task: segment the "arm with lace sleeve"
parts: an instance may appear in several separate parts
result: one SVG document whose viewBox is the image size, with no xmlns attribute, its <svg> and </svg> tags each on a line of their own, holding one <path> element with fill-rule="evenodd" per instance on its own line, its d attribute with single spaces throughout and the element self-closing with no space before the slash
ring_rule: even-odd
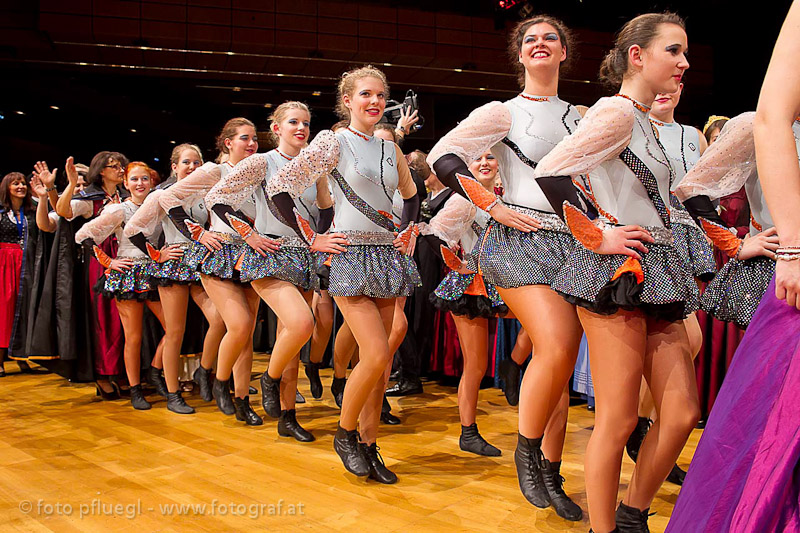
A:
<svg viewBox="0 0 800 533">
<path fill-rule="evenodd" d="M 255 154 L 239 162 L 230 173 L 215 184 L 208 193 L 205 198 L 208 208 L 214 211 L 220 219 L 224 221 L 243 236 L 249 235 L 252 229 L 236 212 L 238 208 L 249 201 L 255 189 L 266 177 L 268 170 L 268 162 L 266 154 Z"/>
<path fill-rule="evenodd" d="M 197 222 L 192 219 L 185 210 L 184 205 L 189 205 L 197 202 L 202 199 L 215 184 L 220 180 L 221 171 L 217 163 L 206 163 L 164 191 L 159 197 L 159 204 L 176 227 L 184 236 L 191 240 L 195 240 L 188 225 L 198 226 Z"/>
<path fill-rule="evenodd" d="M 491 102 L 475 110 L 437 143 L 428 156 L 427 161 L 441 182 L 485 210 L 490 209 L 498 200 L 493 194 L 483 189 L 468 169 L 468 165 L 504 138 L 511 128 L 511 116 L 505 105 L 500 102 Z"/>
<path fill-rule="evenodd" d="M 475 217 L 477 209 L 474 205 L 462 197 L 456 195 L 452 195 L 445 204 L 431 220 L 428 224 L 421 224 L 421 233 L 424 235 L 434 235 L 447 243 L 448 246 L 452 248 L 458 245 L 463 234 L 469 229 Z"/>
<path fill-rule="evenodd" d="M 81 227 L 75 235 L 75 239 L 77 243 L 81 243 L 87 240 L 91 240 L 92 244 L 101 243 L 113 233 L 124 221 L 124 204 L 109 204 L 98 217 L 88 222 Z"/>
<path fill-rule="evenodd" d="M 743 186 L 756 167 L 753 131 L 754 112 L 748 112 L 735 117 L 725 124 L 719 137 L 703 154 L 695 165 L 686 175 L 676 189 L 676 194 L 681 201 L 700 196 L 705 196 L 712 200 L 735 193 Z"/>
<path fill-rule="evenodd" d="M 326 178 L 339 162 L 340 153 L 339 142 L 334 133 L 329 130 L 324 130 L 317 135 L 308 147 L 302 150 L 296 157 L 281 168 L 269 181 L 266 188 L 267 193 L 276 206 L 283 217 L 297 234 L 308 242 L 312 238 L 301 227 L 295 215 L 295 207 L 293 199 L 298 197 L 309 187 L 322 178 Z"/>
</svg>

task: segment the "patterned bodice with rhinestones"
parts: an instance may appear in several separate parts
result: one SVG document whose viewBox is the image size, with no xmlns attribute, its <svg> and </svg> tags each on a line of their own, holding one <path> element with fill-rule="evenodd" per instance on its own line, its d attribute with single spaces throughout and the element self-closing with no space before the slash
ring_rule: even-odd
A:
<svg viewBox="0 0 800 533">
<path fill-rule="evenodd" d="M 672 164 L 675 174 L 671 190 L 675 189 L 687 172 L 696 164 L 700 157 L 700 133 L 696 128 L 680 124 L 675 122 L 667 123 L 652 121 L 655 128 L 658 133 L 658 138 Z"/>
<path fill-rule="evenodd" d="M 334 225 L 337 231 L 367 231 L 371 232 L 390 231 L 385 227 L 376 223 L 354 206 L 354 202 L 359 203 L 358 197 L 374 210 L 388 215 L 387 219 L 391 221 L 394 194 L 398 187 L 399 178 L 396 148 L 394 144 L 374 136 L 366 137 L 346 129 L 335 134 L 339 145 L 339 159 L 331 177 L 335 206 Z"/>
<path fill-rule="evenodd" d="M 504 189 L 503 202 L 552 213 L 553 209 L 533 178 L 534 169 L 539 160 L 543 157 L 565 137 L 574 131 L 581 118 L 580 114 L 575 107 L 555 96 L 543 97 L 534 97 L 523 94 L 503 103 L 511 117 L 511 126 L 504 139 L 490 149 L 498 161 L 500 174 Z"/>
<path fill-rule="evenodd" d="M 22 239 L 17 228 L 16 217 L 11 209 L 2 209 L 0 212 L 0 243 L 11 243 L 20 244 L 22 243 Z M 32 221 L 30 215 L 26 214 L 23 223 L 29 226 Z"/>
</svg>

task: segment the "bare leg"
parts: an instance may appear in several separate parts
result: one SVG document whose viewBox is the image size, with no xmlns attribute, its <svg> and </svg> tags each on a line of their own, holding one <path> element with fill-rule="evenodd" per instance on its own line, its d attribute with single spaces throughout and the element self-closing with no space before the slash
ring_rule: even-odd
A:
<svg viewBox="0 0 800 533">
<path fill-rule="evenodd" d="M 684 323 L 670 323 L 648 318 L 647 325 L 648 330 L 647 347 L 644 364 L 644 373 L 651 390 L 658 414 L 640 449 L 638 459 L 624 503 L 632 507 L 643 510 L 649 507 L 656 493 L 675 463 L 699 417 L 699 402 L 687 331 Z"/>
<path fill-rule="evenodd" d="M 203 347 L 203 351 L 200 363 L 203 368 L 210 370 L 216 361 L 218 356 L 221 341 L 226 332 L 224 321 L 211 300 L 200 285 L 193 284 L 190 287 L 191 296 L 204 315 L 208 322 L 209 326 L 204 339 Z"/>
<path fill-rule="evenodd" d="M 346 377 L 346 373 L 347 367 L 350 362 L 357 347 L 355 338 L 345 318 L 345 321 L 339 329 L 335 338 L 334 351 L 334 377 L 338 378 L 342 378 Z"/>
<path fill-rule="evenodd" d="M 637 421 L 638 394 L 644 365 L 643 361 L 647 343 L 647 326 L 645 316 L 640 312 L 621 311 L 611 316 L 602 316 L 578 307 L 578 314 L 587 336 L 596 402 L 595 426 L 586 449 L 584 470 L 591 528 L 598 532 L 612 531 L 615 527 L 615 514 L 623 448 Z"/>
<path fill-rule="evenodd" d="M 284 369 L 310 338 L 314 327 L 313 315 L 310 309 L 310 295 L 306 298 L 296 286 L 288 282 L 271 278 L 264 278 L 251 282 L 252 287 L 274 312 L 283 324 L 284 328 L 276 339 L 269 362 L 268 374 L 272 379 L 277 380 L 281 377 Z"/>
<path fill-rule="evenodd" d="M 243 290 L 249 309 L 249 317 L 250 323 L 246 341 L 232 369 L 236 397 L 242 399 L 249 395 L 250 380 L 252 372 L 253 352 L 253 336 L 256 325 L 258 309 L 260 300 L 257 293 L 251 288 L 245 286 Z"/>
<path fill-rule="evenodd" d="M 330 339 L 334 316 L 333 307 L 333 301 L 326 290 L 314 294 L 312 306 L 315 319 L 315 323 L 312 338 L 310 356 L 310 362 L 315 363 L 321 362 L 327 346 Z"/>
<path fill-rule="evenodd" d="M 363 442 L 370 444 L 376 442 L 385 390 L 391 370 L 393 355 L 398 350 L 407 331 L 408 323 L 404 311 L 406 297 L 399 297 L 394 300 L 394 311 L 391 328 L 388 339 L 390 357 L 383 374 L 376 387 L 372 390 L 366 403 L 359 416 L 360 426 L 360 434 Z"/>
<path fill-rule="evenodd" d="M 476 422 L 476 411 L 480 384 L 486 372 L 488 364 L 488 320 L 484 318 L 469 319 L 468 317 L 452 315 L 457 329 L 459 340 L 464 358 L 464 366 L 458 389 L 458 404 L 461 426 L 469 426 Z"/>
<path fill-rule="evenodd" d="M 360 362 L 351 373 L 345 389 L 339 426 L 348 431 L 356 429 L 360 413 L 366 403 L 370 393 L 382 382 L 382 378 L 390 359 L 388 340 L 394 309 L 394 299 L 373 299 L 362 296 L 355 297 L 336 297 L 335 300 L 351 330 L 359 346 Z"/>
<path fill-rule="evenodd" d="M 511 353 L 511 358 L 518 366 L 522 366 L 529 356 L 531 356 L 533 349 L 533 342 L 525 329 L 521 329 L 518 334 L 516 341 Z"/>
<path fill-rule="evenodd" d="M 560 462 L 562 457 L 563 449 L 566 433 L 566 427 L 568 418 L 569 402 L 569 388 L 567 384 L 564 389 L 560 399 L 551 414 L 547 423 L 542 443 L 542 450 L 545 457 L 552 462 Z"/>
<path fill-rule="evenodd" d="M 176 393 L 179 389 L 179 378 L 180 351 L 185 329 L 189 290 L 188 286 L 175 283 L 170 286 L 157 287 L 165 319 L 165 328 L 163 358 L 164 375 L 169 393 Z"/>
<path fill-rule="evenodd" d="M 140 356 L 141 350 L 142 320 L 144 307 L 144 303 L 134 300 L 116 300 L 117 307 L 123 327 L 125 337 L 124 350 L 124 361 L 129 384 L 133 387 L 140 384 L 141 357 Z"/>
</svg>

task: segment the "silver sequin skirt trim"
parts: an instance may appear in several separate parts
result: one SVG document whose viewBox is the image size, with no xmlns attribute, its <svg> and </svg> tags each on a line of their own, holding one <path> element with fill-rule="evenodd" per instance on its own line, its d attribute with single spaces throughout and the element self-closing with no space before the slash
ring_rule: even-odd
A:
<svg viewBox="0 0 800 533">
<path fill-rule="evenodd" d="M 151 281 L 156 265 L 152 260 L 136 258 L 132 267 L 124 272 L 112 270 L 100 277 L 94 288 L 97 293 L 113 298 L 124 300 L 158 300 L 156 287 Z"/>
<path fill-rule="evenodd" d="M 486 282 L 504 288 L 513 288 L 530 285 L 549 284 L 556 275 L 576 243 L 574 238 L 570 233 L 545 229 L 527 233 L 509 227 L 492 220 L 473 253 L 473 260 L 470 264 L 470 269 L 477 270 L 478 264 Z"/>
<path fill-rule="evenodd" d="M 305 290 L 314 290 L 318 284 L 318 278 L 316 274 L 316 266 L 307 247 L 293 247 L 282 245 L 277 252 L 267 254 L 263 256 L 248 246 L 244 250 L 240 263 L 240 278 L 242 282 L 246 282 L 269 277 L 289 282 Z"/>
<path fill-rule="evenodd" d="M 208 252 L 206 248 L 201 244 L 197 242 L 182 242 L 178 243 L 183 251 L 183 256 L 177 259 L 170 260 L 155 266 L 155 273 L 152 282 L 158 286 L 169 286 L 173 284 L 186 284 L 200 282 L 200 276 L 196 266 Z"/>
<path fill-rule="evenodd" d="M 679 222 L 672 222 L 672 229 L 675 247 L 680 256 L 690 267 L 695 277 L 703 279 L 711 279 L 717 270 L 713 254 L 713 250 L 706 238 L 704 233 L 694 224 L 689 225 Z"/>
<path fill-rule="evenodd" d="M 344 230 L 346 231 L 341 231 L 347 238 L 349 245 L 362 245 L 385 246 L 392 246 L 393 242 L 396 237 L 393 233 L 386 231 L 374 232 L 370 231 Z M 333 232 L 337 232 L 334 228 Z"/>
<path fill-rule="evenodd" d="M 542 211 L 522 206 L 511 204 L 503 204 L 513 210 L 532 217 L 540 221 L 543 229 L 564 233 L 569 233 L 569 230 L 566 224 L 554 213 Z"/>
<path fill-rule="evenodd" d="M 747 328 L 775 272 L 775 261 L 766 257 L 757 257 L 743 261 L 731 259 L 723 266 L 715 277 L 708 285 L 701 299 L 701 308 L 719 320 L 731 322 L 742 328 Z"/>
<path fill-rule="evenodd" d="M 374 298 L 391 298 L 410 295 L 416 286 L 421 286 L 421 280 L 415 263 L 412 258 L 401 254 L 390 245 L 357 245 L 349 244 L 345 252 L 332 255 L 331 260 L 328 291 L 333 296 L 366 296 Z"/>
<path fill-rule="evenodd" d="M 507 307 L 494 286 L 484 280 L 484 284 L 488 296 L 465 294 L 465 292 L 476 276 L 481 274 L 462 274 L 451 270 L 438 286 L 430 298 L 431 303 L 438 309 L 451 312 L 457 315 L 468 316 L 472 318 L 480 317 L 489 318 L 507 312 Z"/>
<path fill-rule="evenodd" d="M 649 315 L 671 321 L 675 321 L 684 318 L 699 308 L 699 291 L 691 271 L 674 246 L 651 243 L 647 245 L 649 250 L 642 258 L 643 283 L 637 284 L 632 274 L 624 274 L 612 282 L 612 277 L 628 257 L 623 255 L 601 255 L 588 250 L 581 245 L 575 246 L 551 284 L 552 288 L 564 296 L 570 302 L 600 314 L 612 314 L 621 309 L 631 310 L 639 309 Z"/>
<path fill-rule="evenodd" d="M 228 280 L 240 282 L 239 271 L 234 268 L 239 258 L 249 246 L 241 240 L 227 239 L 222 244 L 222 249 L 210 252 L 204 247 L 184 254 L 184 259 L 187 265 L 194 268 L 202 274 L 208 275 Z"/>
</svg>

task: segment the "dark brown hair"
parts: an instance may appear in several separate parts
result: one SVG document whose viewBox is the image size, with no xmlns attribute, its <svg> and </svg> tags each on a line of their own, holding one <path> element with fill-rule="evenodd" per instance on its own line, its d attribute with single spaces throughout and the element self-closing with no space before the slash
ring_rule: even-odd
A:
<svg viewBox="0 0 800 533">
<path fill-rule="evenodd" d="M 102 151 L 95 155 L 90 163 L 88 172 L 85 179 L 87 186 L 103 179 L 100 176 L 103 170 L 113 158 L 124 170 L 129 161 L 124 155 L 118 152 L 108 151 Z"/>
<path fill-rule="evenodd" d="M 417 173 L 423 180 L 427 180 L 433 171 L 426 161 L 427 154 L 417 149 L 412 152 L 408 155 L 409 160 L 408 164 L 410 168 L 417 172 Z"/>
<path fill-rule="evenodd" d="M 616 88 L 620 86 L 629 68 L 628 53 L 631 46 L 638 45 L 645 50 L 657 35 L 662 24 L 674 24 L 685 30 L 685 23 L 679 15 L 669 12 L 662 13 L 649 13 L 638 16 L 626 23 L 617 34 L 615 38 L 614 48 L 606 55 L 602 62 L 599 73 L 600 79 L 610 86 Z"/>
<path fill-rule="evenodd" d="M 335 132 L 339 129 L 341 129 L 346 128 L 349 124 L 349 120 L 341 120 L 337 122 L 330 128 L 330 129 Z"/>
<path fill-rule="evenodd" d="M 567 71 L 573 62 L 573 58 L 575 55 L 575 48 L 573 35 L 567 26 L 560 20 L 548 15 L 543 14 L 531 17 L 521 21 L 514 27 L 509 35 L 508 44 L 508 54 L 512 64 L 517 74 L 520 87 L 524 87 L 525 83 L 525 68 L 519 61 L 519 56 L 525 34 L 530 27 L 537 24 L 546 23 L 554 27 L 558 35 L 562 45 L 566 50 L 567 57 L 561 65 L 559 69 L 559 73 Z"/>
<path fill-rule="evenodd" d="M 216 140 L 216 146 L 219 151 L 217 162 L 223 162 L 223 156 L 229 154 L 229 150 L 225 143 L 225 139 L 232 139 L 236 134 L 239 127 L 248 126 L 255 128 L 254 122 L 242 117 L 238 117 L 229 120 L 226 122 Z"/>
<path fill-rule="evenodd" d="M 375 126 L 375 130 L 385 130 L 390 132 L 393 140 L 393 142 L 397 143 L 397 135 L 395 130 L 390 124 L 386 123 L 377 123 Z"/>
<path fill-rule="evenodd" d="M 29 181 L 26 179 L 25 175 L 19 172 L 11 172 L 4 176 L 0 185 L 0 205 L 7 210 L 12 210 L 12 202 L 10 192 L 10 187 L 13 182 L 21 179 L 27 186 L 26 193 L 22 203 L 22 207 L 29 210 L 33 208 L 33 204 L 31 194 L 31 189 Z"/>
<path fill-rule="evenodd" d="M 706 127 L 704 131 L 704 135 L 708 143 L 710 143 L 712 134 L 716 130 L 721 130 L 723 127 L 729 120 L 728 118 L 721 118 L 712 122 Z"/>
</svg>

